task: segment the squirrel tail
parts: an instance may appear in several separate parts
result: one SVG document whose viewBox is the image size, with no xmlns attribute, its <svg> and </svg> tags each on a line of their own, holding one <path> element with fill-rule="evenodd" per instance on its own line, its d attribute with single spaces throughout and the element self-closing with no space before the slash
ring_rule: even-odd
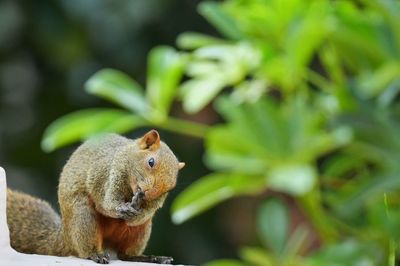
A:
<svg viewBox="0 0 400 266">
<path fill-rule="evenodd" d="M 10 231 L 11 246 L 16 250 L 23 253 L 50 255 L 56 255 L 61 256 L 68 252 L 65 248 L 62 231 L 62 225 L 60 217 L 47 202 L 23 193 L 7 189 L 7 221 Z"/>
</svg>

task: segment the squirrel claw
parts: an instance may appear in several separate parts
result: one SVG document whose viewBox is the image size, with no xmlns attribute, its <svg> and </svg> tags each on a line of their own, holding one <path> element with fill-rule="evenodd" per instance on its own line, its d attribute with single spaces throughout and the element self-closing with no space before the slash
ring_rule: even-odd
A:
<svg viewBox="0 0 400 266">
<path fill-rule="evenodd" d="M 90 259 L 97 263 L 102 264 L 109 264 L 110 258 L 109 259 L 109 254 L 105 253 L 106 254 L 97 254 L 93 255 L 90 257 L 88 258 Z"/>
</svg>

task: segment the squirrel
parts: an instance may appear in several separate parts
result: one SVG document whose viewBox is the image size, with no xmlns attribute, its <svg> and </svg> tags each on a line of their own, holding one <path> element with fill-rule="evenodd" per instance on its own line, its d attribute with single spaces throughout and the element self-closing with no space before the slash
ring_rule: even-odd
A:
<svg viewBox="0 0 400 266">
<path fill-rule="evenodd" d="M 11 246 L 19 252 L 61 256 L 74 256 L 92 260 L 101 264 L 108 264 L 111 258 L 105 249 L 114 251 L 121 260 L 168 264 L 173 261 L 170 257 L 142 255 L 150 236 L 153 217 L 157 209 L 161 208 L 168 194 L 176 185 L 178 171 L 186 165 L 179 161 L 167 145 L 160 140 L 159 132 L 153 129 L 140 138 L 133 140 L 114 134 L 109 134 L 87 140 L 75 150 L 65 165 L 60 176 L 58 191 L 61 218 L 48 203 L 26 194 L 7 189 L 7 220 L 10 230 Z"/>
</svg>

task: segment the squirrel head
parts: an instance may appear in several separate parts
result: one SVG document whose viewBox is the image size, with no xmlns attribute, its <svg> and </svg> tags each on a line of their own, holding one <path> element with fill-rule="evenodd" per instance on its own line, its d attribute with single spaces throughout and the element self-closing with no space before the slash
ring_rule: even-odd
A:
<svg viewBox="0 0 400 266">
<path fill-rule="evenodd" d="M 185 163 L 179 161 L 169 147 L 163 142 L 160 139 L 159 133 L 155 130 L 151 130 L 142 137 L 136 140 L 138 150 L 135 157 L 135 163 L 136 161 L 135 169 L 137 173 L 135 185 L 140 187 L 145 194 L 145 200 L 153 200 L 158 198 L 173 189 L 176 185 L 178 171 L 184 167 Z"/>
</svg>

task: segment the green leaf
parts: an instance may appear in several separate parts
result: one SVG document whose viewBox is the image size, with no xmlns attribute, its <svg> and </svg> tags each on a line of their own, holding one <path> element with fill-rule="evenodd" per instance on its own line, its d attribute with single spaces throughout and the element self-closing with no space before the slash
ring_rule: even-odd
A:
<svg viewBox="0 0 400 266">
<path fill-rule="evenodd" d="M 202 2 L 198 7 L 199 13 L 203 16 L 212 24 L 216 27 L 218 31 L 226 37 L 236 40 L 243 38 L 243 35 L 237 26 L 235 20 L 226 13 L 219 3 L 211 2 Z"/>
<path fill-rule="evenodd" d="M 292 164 L 290 165 L 282 165 L 273 167 L 268 175 L 267 182 L 271 187 L 276 190 L 285 192 L 296 196 L 303 195 L 308 192 L 312 190 L 316 182 L 317 176 L 317 172 L 315 168 L 310 165 Z"/>
<path fill-rule="evenodd" d="M 231 96 L 231 100 L 238 103 L 246 103 L 244 102 L 252 103 L 256 102 L 261 99 L 262 96 L 266 94 L 268 84 L 265 80 L 259 79 L 253 79 L 251 80 L 245 80 L 236 86 L 235 85 L 235 89 L 230 96 Z"/>
<path fill-rule="evenodd" d="M 164 119 L 168 114 L 171 105 L 177 91 L 177 87 L 183 75 L 183 69 L 185 62 L 185 57 L 170 47 L 164 46 L 153 48 L 149 54 L 148 65 L 147 94 L 147 97 L 153 108 L 155 108 L 160 116 L 160 119 Z"/>
<path fill-rule="evenodd" d="M 386 90 L 392 82 L 399 81 L 398 76 L 399 78 L 400 72 L 400 64 L 397 62 L 387 62 L 373 72 L 369 71 L 360 74 L 358 79 L 359 87 L 359 94 L 366 98 L 370 98 L 378 95 Z"/>
<path fill-rule="evenodd" d="M 265 99 L 261 99 L 255 103 L 237 104 L 225 97 L 220 97 L 216 103 L 216 108 L 228 122 L 226 125 L 217 126 L 210 130 L 206 137 L 207 152 L 205 157 L 207 165 L 213 169 L 219 170 L 262 175 L 268 177 L 268 182 L 276 189 L 297 195 L 305 193 L 315 185 L 316 173 L 313 165 L 318 157 L 335 148 L 344 144 L 349 138 L 347 130 L 335 130 L 329 133 L 324 130 L 321 116 L 299 99 L 279 104 Z"/>
<path fill-rule="evenodd" d="M 186 112 L 191 113 L 195 113 L 199 111 L 212 101 L 217 94 L 224 88 L 224 81 L 217 76 L 216 77 L 208 76 L 207 79 L 194 79 L 187 81 L 183 83 L 180 89 L 182 93 L 183 99 L 183 107 Z"/>
<path fill-rule="evenodd" d="M 173 203 L 172 208 L 172 219 L 174 223 L 179 224 L 200 213 L 231 197 L 242 194 L 251 194 L 260 192 L 264 188 L 263 184 L 264 182 L 262 177 L 254 176 L 249 176 L 237 174 L 232 174 L 216 173 L 203 177 L 190 186 L 177 197 Z"/>
<path fill-rule="evenodd" d="M 252 71 L 260 65 L 261 57 L 259 49 L 248 43 L 243 42 L 232 45 L 226 44 L 209 45 L 198 49 L 193 53 L 193 56 L 186 66 L 186 73 L 191 79 L 182 84 L 180 90 L 183 100 L 183 106 L 185 110 L 190 113 L 194 113 L 199 111 L 213 100 L 221 90 L 228 86 L 236 86 Z"/>
<path fill-rule="evenodd" d="M 301 224 L 296 227 L 296 229 L 290 235 L 290 236 L 285 246 L 285 256 L 291 257 L 295 257 L 296 255 L 301 254 L 302 251 L 306 250 L 309 246 L 310 229 L 305 225 Z"/>
<path fill-rule="evenodd" d="M 380 25 L 379 18 L 373 15 L 366 9 L 360 9 L 356 4 L 349 1 L 340 1 L 335 9 L 336 16 L 339 23 L 332 28 L 332 34 L 329 35 L 330 41 L 338 52 L 338 57 L 346 64 L 348 71 L 354 71 L 357 73 L 370 69 L 384 62 L 390 61 L 394 57 L 390 53 L 389 45 L 384 45 L 385 42 L 393 43 L 392 37 L 385 37 L 390 40 L 382 40 L 383 33 L 390 30 L 384 25 Z"/>
<path fill-rule="evenodd" d="M 112 69 L 103 69 L 94 74 L 86 83 L 85 86 L 86 91 L 90 93 L 111 101 L 131 111 L 144 115 L 149 111 L 149 107 L 144 96 L 142 87 L 127 75 L 125 73 Z"/>
<path fill-rule="evenodd" d="M 355 186 L 354 184 L 352 188 L 349 192 L 342 188 L 339 192 L 339 202 L 334 206 L 337 213 L 339 215 L 343 218 L 354 218 L 360 215 L 360 211 L 362 211 L 362 208 L 368 200 L 379 195 L 381 195 L 386 192 L 393 191 L 400 189 L 400 180 L 397 173 L 386 172 L 385 174 L 376 174 L 370 179 L 366 178 L 366 176 L 362 179 Z"/>
<path fill-rule="evenodd" d="M 329 6 L 329 2 L 323 1 L 316 1 L 310 3 L 308 7 L 303 7 L 303 12 L 305 13 L 302 17 L 287 33 L 284 41 L 285 51 L 287 51 L 286 59 L 288 60 L 288 67 L 298 71 L 305 67 L 307 67 L 309 63 L 322 41 L 329 31 L 328 15 L 330 10 Z"/>
<path fill-rule="evenodd" d="M 110 132 L 123 133 L 133 129 L 134 128 L 146 125 L 146 123 L 143 119 L 128 112 L 115 109 L 88 109 L 71 113 L 60 118 L 53 122 L 45 131 L 42 139 L 41 146 L 44 151 L 49 152 L 61 147 L 80 140 L 86 139 L 99 133 Z"/>
<path fill-rule="evenodd" d="M 398 225 L 400 224 L 400 212 L 398 208 L 397 203 L 392 206 L 388 203 L 388 198 L 386 193 L 384 193 L 384 196 L 378 194 L 374 201 L 369 202 L 368 215 L 368 219 L 372 226 L 373 224 L 374 231 L 377 231 L 382 234 L 388 239 L 391 239 L 397 241 L 400 239 L 400 233 L 398 229 Z M 397 193 L 391 193 L 395 195 Z"/>
<path fill-rule="evenodd" d="M 382 91 L 382 92 L 377 99 L 377 102 L 380 107 L 388 107 L 390 104 L 395 103 L 398 96 L 400 92 L 400 79 L 395 79 L 394 81 L 390 83 L 384 91 Z"/>
<path fill-rule="evenodd" d="M 343 266 L 364 265 L 382 265 L 382 258 L 382 254 L 380 254 L 380 249 L 371 242 L 359 242 L 352 240 L 348 240 L 341 243 L 323 247 L 318 251 L 310 257 L 310 262 L 314 263 L 311 265 L 320 265 L 335 266 L 339 265 Z"/>
<path fill-rule="evenodd" d="M 257 224 L 263 243 L 273 250 L 274 253 L 279 256 L 283 253 L 286 243 L 288 235 L 289 227 L 289 216 L 287 208 L 285 204 L 281 201 L 277 199 L 270 199 L 265 202 L 260 208 L 258 212 L 257 220 Z"/>
<path fill-rule="evenodd" d="M 273 257 L 264 249 L 252 247 L 245 247 L 240 250 L 240 257 L 251 265 L 260 266 L 275 266 L 276 264 Z"/>
<path fill-rule="evenodd" d="M 227 98 L 221 97 L 216 101 L 216 108 L 230 123 L 231 127 L 225 128 L 225 132 L 221 132 L 220 135 L 225 135 L 228 139 L 231 134 L 235 134 L 237 139 L 241 138 L 251 144 L 241 147 L 248 154 L 256 153 L 262 159 L 267 158 L 266 163 L 270 160 L 277 157 L 288 157 L 287 151 L 289 142 L 288 138 L 288 134 L 286 126 L 286 119 L 281 115 L 279 106 L 274 102 L 264 99 L 252 104 L 236 104 Z M 300 129 L 292 132 L 295 133 L 300 133 Z M 226 146 L 228 152 L 232 147 Z M 219 144 L 215 143 L 216 147 Z"/>
<path fill-rule="evenodd" d="M 393 56 L 397 56 L 395 55 L 398 54 L 400 46 L 400 32 L 399 28 L 400 22 L 398 15 L 400 8 L 397 1 L 385 0 L 387 1 L 374 1 L 370 0 L 365 2 L 370 6 L 371 9 L 379 12 L 385 20 L 384 22 L 387 26 L 389 28 L 388 32 L 392 35 L 390 39 L 386 40 L 383 47 L 392 52 Z"/>
<path fill-rule="evenodd" d="M 194 60 L 190 62 L 189 62 L 186 68 L 186 75 L 194 79 L 208 79 L 209 76 L 213 77 L 215 74 L 221 71 L 221 66 L 211 60 Z"/>
<path fill-rule="evenodd" d="M 226 42 L 225 40 L 206 35 L 204 34 L 192 32 L 187 32 L 179 35 L 177 39 L 177 46 L 182 49 L 191 49 L 189 50 L 195 49 L 206 46 L 224 43 Z"/>
<path fill-rule="evenodd" d="M 343 177 L 346 173 L 350 173 L 351 171 L 355 171 L 360 172 L 362 167 L 364 167 L 366 163 L 362 158 L 353 154 L 347 155 L 349 154 L 336 154 L 338 155 L 333 155 L 329 158 L 322 165 L 322 170 L 324 179 L 334 179 L 339 177 Z"/>
<path fill-rule="evenodd" d="M 243 135 L 239 134 L 232 128 L 225 126 L 216 126 L 207 134 L 206 141 L 206 145 L 209 152 L 205 158 L 207 165 L 213 169 L 224 171 L 228 170 L 230 171 L 243 173 L 264 175 L 268 168 L 268 163 L 265 159 L 265 154 L 263 149 L 255 142 L 250 138 L 243 137 Z"/>
</svg>

